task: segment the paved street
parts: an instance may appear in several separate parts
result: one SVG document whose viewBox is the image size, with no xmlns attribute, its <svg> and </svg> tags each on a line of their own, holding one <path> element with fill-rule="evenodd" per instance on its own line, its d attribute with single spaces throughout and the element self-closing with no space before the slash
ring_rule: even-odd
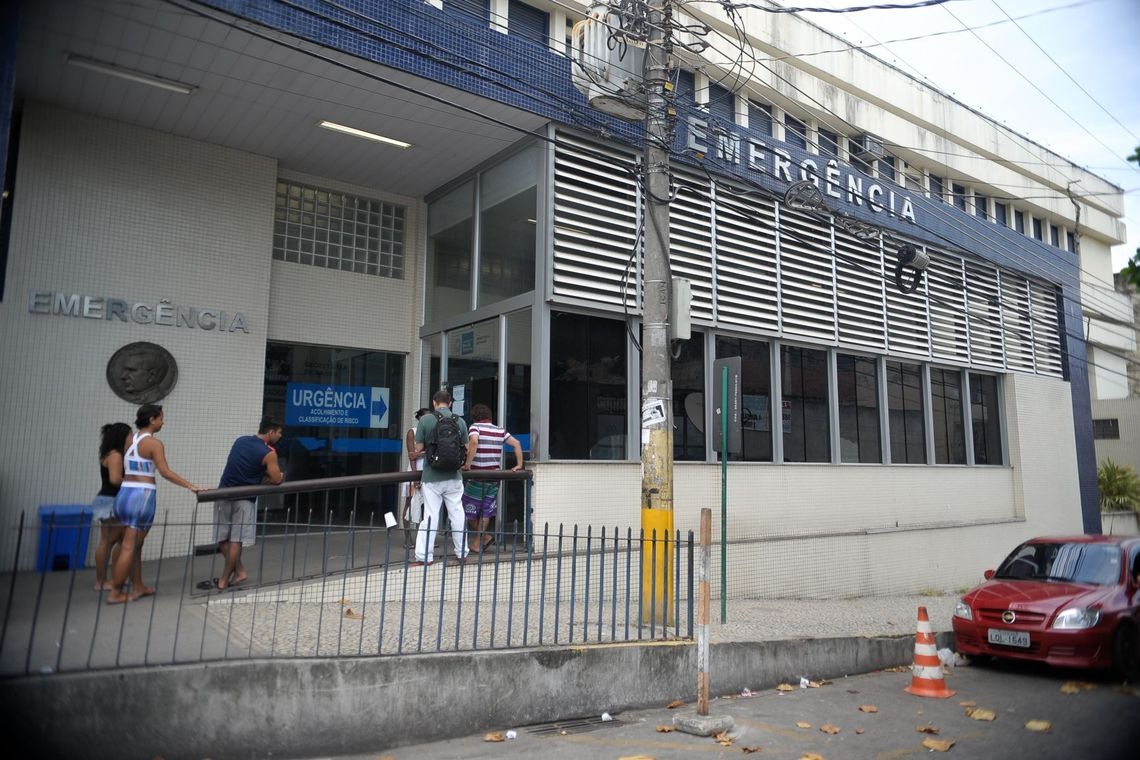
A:
<svg viewBox="0 0 1140 760">
<path fill-rule="evenodd" d="M 535 727 L 501 726 L 498 731 L 516 730 L 518 739 L 497 743 L 485 741 L 483 735 L 386 751 L 382 748 L 364 758 L 463 758 L 519 758 L 540 756 L 547 760 L 589 757 L 596 760 L 636 757 L 666 760 L 701 757 L 738 757 L 757 747 L 757 757 L 797 759 L 813 753 L 826 759 L 865 758 L 896 759 L 940 754 L 923 747 L 923 739 L 953 741 L 947 758 L 1094 758 L 1098 760 L 1135 759 L 1140 742 L 1140 689 L 1124 687 L 1109 677 L 1012 665 L 955 667 L 946 683 L 958 693 L 945 700 L 916 698 L 902 691 L 910 680 L 910 672 L 880 672 L 837 680 L 818 688 L 798 688 L 783 694 L 771 688 L 747 697 L 720 698 L 712 703 L 712 715 L 731 715 L 735 721 L 731 746 L 722 746 L 712 739 L 656 730 L 658 726 L 671 726 L 674 713 L 694 710 L 692 704 L 671 711 L 664 707 L 618 714 L 615 721 Z M 995 713 L 991 723 L 968 718 L 963 701 Z M 1050 731 L 1038 734 L 1024 728 L 1030 720 L 1049 721 Z M 1062 693 L 1062 686 L 1073 681 L 1082 684 L 1077 693 Z M 937 735 L 918 733 L 917 726 L 937 727 Z M 833 736 L 820 730 L 823 725 L 839 727 Z M 878 712 L 860 712 L 860 706 L 873 706 Z M 441 695 L 440 709 L 446 709 L 446 695 Z M 811 727 L 797 728 L 797 722 L 809 723 Z"/>
</svg>

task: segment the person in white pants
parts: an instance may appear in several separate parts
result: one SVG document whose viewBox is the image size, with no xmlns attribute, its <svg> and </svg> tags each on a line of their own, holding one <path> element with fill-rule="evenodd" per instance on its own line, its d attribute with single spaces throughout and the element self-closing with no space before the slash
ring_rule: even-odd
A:
<svg viewBox="0 0 1140 760">
<path fill-rule="evenodd" d="M 461 470 L 449 471 L 437 470 L 425 461 L 421 478 L 424 506 L 424 514 L 417 531 L 414 559 L 409 566 L 424 566 L 433 564 L 433 546 L 435 535 L 438 530 L 441 506 L 446 505 L 456 557 L 461 561 L 466 558 L 468 551 L 465 535 L 465 516 L 462 503 L 463 485 Z M 435 414 L 425 414 L 419 420 L 415 433 L 416 453 L 423 452 L 437 421 Z M 453 416 L 450 407 L 452 400 L 449 391 L 439 390 L 432 397 L 433 410 L 445 416 Z M 463 440 L 467 439 L 467 427 L 461 417 L 458 421 Z"/>
</svg>

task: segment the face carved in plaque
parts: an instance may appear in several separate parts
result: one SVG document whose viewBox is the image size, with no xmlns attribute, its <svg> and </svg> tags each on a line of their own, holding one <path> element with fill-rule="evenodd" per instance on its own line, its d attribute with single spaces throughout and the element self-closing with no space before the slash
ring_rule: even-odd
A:
<svg viewBox="0 0 1140 760">
<path fill-rule="evenodd" d="M 110 359 L 107 366 L 107 382 L 117 396 L 134 404 L 152 403 L 166 397 L 175 385 L 177 378 L 177 365 L 170 353 L 160 346 L 146 342 L 137 342 L 120 348 Z"/>
</svg>

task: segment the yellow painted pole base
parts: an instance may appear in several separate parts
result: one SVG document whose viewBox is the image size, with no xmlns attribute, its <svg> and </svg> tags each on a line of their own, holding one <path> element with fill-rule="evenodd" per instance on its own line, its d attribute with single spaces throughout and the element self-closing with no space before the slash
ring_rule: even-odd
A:
<svg viewBox="0 0 1140 760">
<path fill-rule="evenodd" d="M 676 621 L 674 589 L 676 553 L 676 545 L 672 510 L 643 508 L 641 512 L 642 538 L 642 575 L 641 616 L 645 624 L 668 625 Z"/>
</svg>

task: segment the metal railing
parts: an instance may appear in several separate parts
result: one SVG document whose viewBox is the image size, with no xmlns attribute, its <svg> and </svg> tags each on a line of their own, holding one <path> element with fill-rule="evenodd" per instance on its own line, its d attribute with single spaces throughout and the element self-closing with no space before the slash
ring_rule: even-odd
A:
<svg viewBox="0 0 1140 760">
<path fill-rule="evenodd" d="M 345 524 L 337 526 L 319 504 L 328 504 L 333 493 L 415 478 L 416 472 L 290 483 L 234 494 L 235 488 L 201 493 L 199 501 L 282 492 L 319 494 L 318 508 L 283 520 L 258 519 L 257 541 L 242 552 L 250 580 L 236 589 L 217 590 L 210 581 L 219 574 L 223 560 L 217 553 L 199 554 L 203 537 L 212 540 L 212 518 L 173 522 L 162 516 L 147 542 L 158 540 L 157 558 L 143 563 L 144 582 L 157 588 L 157 594 L 117 606 L 106 605 L 107 591 L 94 591 L 94 570 L 87 566 L 52 572 L 16 572 L 22 552 L 34 550 L 37 538 L 51 542 L 54 525 L 28 526 L 22 516 L 15 567 L 0 577 L 0 677 L 239 659 L 383 656 L 423 653 L 692 638 L 694 607 L 694 535 L 644 535 L 636 529 L 548 526 L 534 532 L 528 519 L 498 528 L 490 548 L 461 560 L 451 550 L 447 527 L 435 533 L 442 539 L 432 566 L 411 566 L 405 546 L 412 532 L 384 526 L 383 512 L 370 512 L 364 522 L 351 510 Z M 484 477 L 529 480 L 530 474 L 493 471 Z M 658 577 L 666 577 L 671 588 L 659 594 Z M 659 574 L 658 557 L 668 565 Z"/>
</svg>

